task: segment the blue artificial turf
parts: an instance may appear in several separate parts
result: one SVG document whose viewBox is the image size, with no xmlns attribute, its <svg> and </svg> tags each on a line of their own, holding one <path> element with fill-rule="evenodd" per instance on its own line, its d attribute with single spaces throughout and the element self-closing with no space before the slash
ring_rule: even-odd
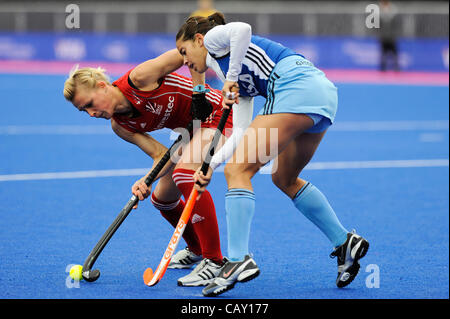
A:
<svg viewBox="0 0 450 319">
<path fill-rule="evenodd" d="M 261 270 L 261 275 L 250 283 L 240 284 L 219 298 L 263 299 L 449 299 L 449 193 L 448 165 L 434 167 L 338 169 L 305 170 L 301 176 L 320 188 L 330 201 L 343 225 L 350 230 L 354 228 L 371 242 L 369 252 L 361 262 L 361 273 L 348 288 L 339 289 L 335 287 L 336 260 L 329 258 L 331 247 L 325 236 L 312 225 L 272 183 L 269 175 L 257 174 L 254 179 L 256 198 L 256 213 L 252 224 L 250 248 Z M 70 288 L 67 265 L 81 264 L 130 197 L 130 187 L 140 176 L 16 181 L 0 181 L 0 270 L 0 299 L 202 299 L 201 288 L 185 288 L 176 286 L 176 279 L 186 274 L 188 270 L 167 270 L 165 277 L 157 286 L 149 288 L 143 284 L 142 273 L 148 267 L 156 268 L 172 234 L 172 229 L 148 201 L 141 203 L 139 209 L 131 213 L 98 259 L 95 266 L 101 270 L 101 277 L 94 283 L 81 282 L 79 288 Z M 73 125 L 109 125 L 106 121 L 91 119 L 75 110 L 61 95 L 64 76 L 0 75 L 0 91 L 3 115 L 0 119 L 0 175 L 150 167 L 152 162 L 141 151 L 112 134 L 84 134 L 6 133 L 6 128 L 12 126 Z M 398 121 L 448 121 L 448 87 L 352 84 L 338 84 L 340 100 L 336 128 L 329 131 L 311 162 L 409 160 L 448 159 L 448 129 L 427 129 L 364 131 L 338 130 L 339 122 Z M 216 205 L 223 251 L 226 256 L 227 237 L 224 208 L 225 178 L 219 171 L 210 186 Z M 379 269 L 379 288 L 368 288 L 374 269 Z M 166 144 L 170 144 L 168 131 L 154 135 Z M 260 106 L 263 100 L 257 99 L 256 106 Z"/>
</svg>

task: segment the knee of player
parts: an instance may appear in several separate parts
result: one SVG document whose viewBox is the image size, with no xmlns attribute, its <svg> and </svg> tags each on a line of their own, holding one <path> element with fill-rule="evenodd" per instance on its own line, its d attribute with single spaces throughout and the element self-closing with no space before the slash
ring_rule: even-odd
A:
<svg viewBox="0 0 450 319">
<path fill-rule="evenodd" d="M 152 192 L 151 198 L 151 202 L 156 209 L 162 212 L 169 212 L 176 208 L 179 204 L 180 202 L 180 198 L 177 199 L 163 200 L 153 193 Z"/>
<path fill-rule="evenodd" d="M 244 165 L 245 164 L 227 163 L 225 166 L 224 170 L 224 174 L 227 181 L 235 179 L 251 179 L 255 174 L 258 170 L 258 168 L 251 165 L 250 164 Z"/>
<path fill-rule="evenodd" d="M 224 174 L 227 180 L 235 178 L 236 176 L 240 176 L 245 172 L 245 168 L 241 165 L 234 163 L 227 163 L 224 168 Z"/>
<path fill-rule="evenodd" d="M 279 188 L 281 190 L 285 192 L 290 187 L 294 184 L 295 184 L 297 177 L 290 177 L 282 176 L 276 173 L 273 173 L 272 176 L 272 180 L 273 184 Z"/>
<path fill-rule="evenodd" d="M 226 180 L 227 180 L 233 179 L 234 175 L 235 177 L 237 173 L 236 165 L 233 165 L 229 163 L 227 163 L 224 168 L 224 173 Z"/>
<path fill-rule="evenodd" d="M 156 209 L 160 210 L 160 206 L 164 205 L 163 204 L 155 193 L 153 192 L 150 197 L 151 202 L 155 208 L 158 208 Z"/>
<path fill-rule="evenodd" d="M 281 177 L 276 174 L 272 174 L 272 180 L 273 184 L 279 188 L 282 188 L 285 183 L 285 181 Z"/>
</svg>

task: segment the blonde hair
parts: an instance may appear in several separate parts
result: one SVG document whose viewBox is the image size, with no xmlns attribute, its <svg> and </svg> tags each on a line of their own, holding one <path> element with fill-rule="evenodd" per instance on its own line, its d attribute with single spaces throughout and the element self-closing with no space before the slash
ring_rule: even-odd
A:
<svg viewBox="0 0 450 319">
<path fill-rule="evenodd" d="M 95 68 L 87 67 L 78 69 L 78 65 L 75 65 L 70 72 L 68 77 L 65 82 L 63 92 L 64 96 L 68 101 L 72 101 L 76 93 L 77 88 L 81 86 L 90 89 L 95 87 L 98 81 L 103 81 L 110 85 L 110 81 L 103 68 L 99 67 Z"/>
</svg>

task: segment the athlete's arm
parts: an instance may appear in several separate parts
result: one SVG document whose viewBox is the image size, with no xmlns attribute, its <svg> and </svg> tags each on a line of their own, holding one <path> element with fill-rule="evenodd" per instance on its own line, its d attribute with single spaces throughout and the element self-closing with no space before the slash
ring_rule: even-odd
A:
<svg viewBox="0 0 450 319">
<path fill-rule="evenodd" d="M 242 64 L 251 41 L 252 30 L 249 24 L 241 22 L 232 22 L 225 25 L 216 26 L 206 33 L 204 40 L 204 44 L 209 53 L 217 57 L 224 56 L 229 53 L 230 57 L 229 68 L 226 77 L 226 81 L 236 82 L 238 81 L 238 77 L 241 72 Z"/>
<path fill-rule="evenodd" d="M 130 73 L 130 79 L 137 88 L 144 91 L 153 89 L 158 80 L 166 75 L 179 69 L 183 64 L 183 58 L 176 48 L 164 53 L 156 58 L 142 63 L 135 67 Z M 205 84 L 205 75 L 197 72 L 189 68 L 192 78 L 193 86 Z"/>
<path fill-rule="evenodd" d="M 145 153 L 150 156 L 153 160 L 153 166 L 150 170 L 149 174 L 155 165 L 156 166 L 159 161 L 164 155 L 168 149 L 147 133 L 131 132 L 121 126 L 111 118 L 111 125 L 113 130 L 118 136 L 124 140 L 137 146 Z M 168 170 L 173 164 L 170 160 L 165 166 L 157 176 L 155 180 L 166 174 Z"/>
<path fill-rule="evenodd" d="M 180 68 L 183 64 L 183 58 L 176 48 L 172 50 L 168 51 L 155 58 L 142 63 L 137 66 L 131 71 L 130 75 L 130 79 L 137 88 L 141 90 L 149 90 L 154 89 L 154 86 L 157 81 L 166 75 Z"/>
<path fill-rule="evenodd" d="M 253 115 L 253 97 L 241 97 L 240 104 L 234 104 L 232 108 L 233 110 L 233 131 L 231 135 L 224 144 L 215 154 L 211 159 L 210 166 L 211 169 L 214 170 L 222 163 L 228 161 L 233 154 L 236 148 L 243 136 L 245 131 L 252 121 Z"/>
<path fill-rule="evenodd" d="M 244 135 L 245 131 L 252 121 L 253 113 L 253 97 L 242 97 L 240 104 L 233 104 L 233 133 L 226 141 L 222 147 L 215 154 L 211 159 L 210 165 L 207 173 L 205 176 L 199 167 L 193 177 L 196 184 L 194 186 L 200 194 L 204 192 L 211 180 L 213 172 L 220 164 L 229 160 Z"/>
<path fill-rule="evenodd" d="M 227 99 L 227 94 L 233 91 L 233 88 L 238 87 L 237 83 L 242 67 L 242 63 L 244 59 L 251 41 L 252 30 L 249 24 L 241 22 L 232 22 L 225 25 L 216 26 L 206 33 L 204 40 L 204 44 L 209 54 L 218 57 L 224 56 L 230 53 L 229 66 L 225 79 L 224 84 L 222 89 L 222 93 L 225 97 L 224 102 L 224 107 L 232 102 L 239 103 L 239 95 L 232 99 Z"/>
</svg>

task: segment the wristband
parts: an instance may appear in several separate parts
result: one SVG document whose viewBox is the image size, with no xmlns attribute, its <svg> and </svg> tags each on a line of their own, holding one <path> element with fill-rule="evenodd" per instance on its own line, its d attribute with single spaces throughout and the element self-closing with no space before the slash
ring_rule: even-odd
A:
<svg viewBox="0 0 450 319">
<path fill-rule="evenodd" d="M 198 85 L 193 88 L 193 92 L 200 93 L 205 93 L 210 92 L 209 88 L 208 90 L 204 85 Z"/>
</svg>

